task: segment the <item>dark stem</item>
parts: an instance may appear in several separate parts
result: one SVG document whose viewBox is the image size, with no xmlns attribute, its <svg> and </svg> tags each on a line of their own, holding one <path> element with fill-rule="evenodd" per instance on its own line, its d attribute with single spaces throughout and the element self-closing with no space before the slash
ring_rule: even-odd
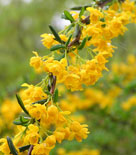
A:
<svg viewBox="0 0 136 155">
<path fill-rule="evenodd" d="M 112 1 L 113 0 L 109 0 L 102 2 L 103 1 L 97 2 L 97 4 L 98 6 L 102 8 L 108 3 Z"/>
<path fill-rule="evenodd" d="M 71 46 L 79 44 L 79 42 L 81 35 L 81 27 L 78 33 L 78 34 L 74 40 L 69 43 L 68 48 L 72 47 Z"/>
<path fill-rule="evenodd" d="M 90 16 L 85 17 L 87 18 L 81 20 L 82 23 L 87 24 L 90 22 Z"/>
<path fill-rule="evenodd" d="M 56 82 L 56 78 L 57 80 L 56 76 L 51 77 L 53 78 L 53 81 L 51 85 L 50 93 L 53 95 L 55 90 Z"/>
<path fill-rule="evenodd" d="M 31 155 L 32 151 L 34 146 L 32 145 L 31 145 L 28 152 L 28 155 Z"/>
</svg>

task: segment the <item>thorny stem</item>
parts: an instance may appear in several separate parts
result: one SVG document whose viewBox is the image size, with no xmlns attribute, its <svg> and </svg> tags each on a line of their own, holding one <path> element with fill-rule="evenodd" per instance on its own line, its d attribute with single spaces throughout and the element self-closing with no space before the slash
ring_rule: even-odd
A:
<svg viewBox="0 0 136 155">
<path fill-rule="evenodd" d="M 88 16 L 80 21 L 83 23 L 86 24 L 90 22 L 90 16 Z"/>
<path fill-rule="evenodd" d="M 56 76 L 52 75 L 53 81 L 51 85 L 50 93 L 53 95 L 55 90 L 56 82 L 56 78 L 57 80 Z"/>
<path fill-rule="evenodd" d="M 80 29 L 77 36 L 76 37 L 72 42 L 70 42 L 68 46 L 69 48 L 74 45 L 79 44 L 79 42 L 81 35 L 81 29 Z"/>
<path fill-rule="evenodd" d="M 113 0 L 109 0 L 105 1 L 101 1 L 97 2 L 97 5 L 102 8 L 108 3 L 112 1 Z"/>
</svg>

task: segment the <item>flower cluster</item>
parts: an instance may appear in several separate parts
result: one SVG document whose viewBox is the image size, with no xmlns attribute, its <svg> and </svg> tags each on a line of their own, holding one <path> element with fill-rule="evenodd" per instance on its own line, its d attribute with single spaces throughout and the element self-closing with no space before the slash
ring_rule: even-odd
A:
<svg viewBox="0 0 136 155">
<path fill-rule="evenodd" d="M 22 90 L 20 94 L 22 98 L 22 100 L 18 95 L 17 98 L 19 103 L 22 108 L 26 114 L 24 115 L 20 115 L 20 117 L 14 121 L 14 124 L 19 125 L 19 132 L 14 138 L 12 144 L 15 144 L 14 145 L 16 152 L 21 153 L 22 151 L 22 147 L 26 147 L 23 151 L 24 153 L 24 151 L 28 153 L 28 149 L 31 150 L 31 154 L 34 155 L 38 155 L 38 153 L 45 155 L 49 154 L 49 153 L 55 146 L 57 142 L 60 143 L 64 140 L 68 140 L 70 141 L 74 139 L 74 138 L 81 143 L 82 139 L 86 139 L 89 133 L 86 123 L 81 125 L 78 121 L 71 120 L 70 113 L 69 111 L 62 111 L 59 106 L 59 103 L 53 101 L 51 94 L 47 96 L 47 95 L 43 90 L 41 87 L 25 84 L 21 85 L 27 87 L 27 88 Z M 6 139 L 1 139 L 2 146 L 1 144 L 0 148 L 0 152 L 1 151 L 6 154 L 10 154 L 11 150 L 11 149 Z M 49 100 L 46 99 L 48 98 Z"/>
<path fill-rule="evenodd" d="M 123 63 L 113 63 L 112 66 L 112 74 L 117 75 L 121 77 L 122 77 L 123 84 L 126 84 L 135 79 L 136 75 L 136 56 L 132 54 L 130 54 L 129 56 L 128 54 L 127 61 L 126 63 L 121 62 Z"/>
<path fill-rule="evenodd" d="M 12 131 L 15 132 L 16 130 L 12 123 L 13 121 L 21 111 L 20 107 L 19 107 L 15 98 L 9 99 L 11 98 L 6 98 L 2 103 L 0 110 L 0 124 L 1 128 L 0 129 L 0 133 L 1 135 L 6 133 L 4 132 L 5 130 L 6 128 L 6 131 L 11 133 Z M 9 111 L 10 108 L 10 113 Z"/>
<path fill-rule="evenodd" d="M 115 86 L 110 89 L 109 89 L 108 93 L 104 93 L 103 90 L 98 89 L 94 88 L 88 88 L 84 91 L 81 93 L 71 94 L 67 94 L 67 96 L 61 99 L 60 102 L 61 108 L 64 110 L 68 110 L 72 112 L 74 112 L 78 110 L 85 110 L 90 108 L 96 105 L 98 105 L 101 109 L 108 108 L 106 107 L 111 108 L 116 99 L 121 93 L 121 88 L 117 87 L 119 86 Z"/>
<path fill-rule="evenodd" d="M 109 70 L 104 66 L 108 62 L 108 58 L 112 56 L 114 46 L 111 44 L 111 40 L 119 35 L 123 35 L 127 28 L 124 26 L 127 24 L 136 22 L 136 8 L 133 1 L 132 3 L 128 0 L 120 4 L 119 2 L 114 4 L 106 10 L 99 7 L 98 8 L 90 7 L 86 8 L 83 13 L 76 13 L 76 17 L 69 14 L 72 23 L 63 30 L 58 35 L 55 31 L 51 26 L 50 28 L 53 34 L 45 34 L 41 35 L 44 46 L 50 49 L 51 53 L 47 56 L 40 57 L 36 52 L 35 55 L 37 56 L 32 57 L 30 61 L 30 65 L 34 67 L 37 72 L 42 72 L 53 73 L 57 78 L 57 83 L 64 83 L 68 89 L 74 90 L 81 90 L 83 84 L 88 85 L 93 85 L 102 75 L 102 70 Z M 68 12 L 64 12 L 64 15 L 67 17 Z M 86 18 L 85 13 L 89 15 Z M 56 59 L 56 53 L 58 56 Z M 76 32 L 73 34 L 74 30 Z M 88 60 L 86 57 L 87 54 Z M 84 51 L 82 50 L 84 47 Z"/>
</svg>

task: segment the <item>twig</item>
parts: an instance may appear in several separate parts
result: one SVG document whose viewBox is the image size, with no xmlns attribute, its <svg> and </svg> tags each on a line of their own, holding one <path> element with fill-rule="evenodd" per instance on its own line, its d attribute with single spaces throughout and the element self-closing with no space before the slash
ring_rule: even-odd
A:
<svg viewBox="0 0 136 155">
<path fill-rule="evenodd" d="M 31 155 L 32 151 L 34 146 L 32 145 L 31 145 L 28 152 L 28 155 Z"/>
</svg>

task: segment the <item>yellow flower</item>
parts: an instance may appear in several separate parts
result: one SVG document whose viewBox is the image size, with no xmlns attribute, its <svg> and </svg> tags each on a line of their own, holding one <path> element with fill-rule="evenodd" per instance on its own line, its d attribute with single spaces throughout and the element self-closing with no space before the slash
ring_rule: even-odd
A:
<svg viewBox="0 0 136 155">
<path fill-rule="evenodd" d="M 21 92 L 21 96 L 24 103 L 25 104 L 32 104 L 32 103 L 40 100 L 45 99 L 47 98 L 47 94 L 45 94 L 41 87 L 30 85 L 25 83 L 21 85 L 23 86 L 21 87 L 28 87 L 28 88 Z"/>
<path fill-rule="evenodd" d="M 32 151 L 32 155 L 49 155 L 49 153 L 51 149 L 52 148 L 47 147 L 46 143 L 43 143 L 35 145 Z"/>
<path fill-rule="evenodd" d="M 4 138 L 0 139 L 0 143 L 1 145 L 0 145 L 0 151 L 3 152 L 4 154 L 6 154 L 6 155 L 10 155 L 10 149 L 9 149 L 9 146 L 8 146 L 7 139 Z M 1 144 L 2 143 L 2 144 Z"/>
<path fill-rule="evenodd" d="M 55 137 L 57 142 L 59 143 L 63 142 L 61 141 L 64 140 L 65 136 L 65 133 L 57 131 L 55 131 L 54 134 Z"/>
<path fill-rule="evenodd" d="M 47 112 L 47 118 L 48 122 L 52 124 L 55 123 L 58 119 L 59 112 L 57 107 L 53 105 L 50 105 L 52 106 L 48 107 Z"/>
<path fill-rule="evenodd" d="M 82 127 L 79 122 L 75 121 L 71 123 L 70 129 L 75 132 L 76 132 L 80 131 Z"/>
<path fill-rule="evenodd" d="M 35 67 L 33 68 L 37 71 L 35 72 L 41 72 L 42 71 L 41 67 L 43 62 L 41 59 L 41 56 L 40 58 L 37 52 L 32 52 L 36 55 L 34 56 L 30 59 L 30 66 Z"/>
<path fill-rule="evenodd" d="M 58 42 L 55 40 L 54 41 L 54 36 L 51 34 L 44 33 L 46 34 L 42 34 L 41 37 L 43 38 L 42 41 L 43 45 L 49 49 L 50 48 L 52 48 L 50 47 L 54 45 Z"/>
<path fill-rule="evenodd" d="M 28 142 L 29 144 L 34 145 L 38 144 L 39 138 L 40 137 L 38 133 L 39 129 L 38 127 L 32 124 L 31 123 L 28 127 L 28 129 L 26 133 L 25 140 L 25 142 Z"/>
<path fill-rule="evenodd" d="M 103 15 L 99 10 L 92 7 L 88 7 L 87 9 L 90 13 L 90 19 L 91 23 L 95 23 L 98 22 L 99 19 L 103 17 Z"/>
<path fill-rule="evenodd" d="M 79 13 L 75 11 L 71 11 L 70 13 L 71 13 L 73 18 L 76 20 L 78 19 L 79 15 Z"/>
<path fill-rule="evenodd" d="M 47 113 L 45 105 L 37 104 L 30 106 L 28 110 L 30 115 L 32 115 L 30 116 L 36 119 L 39 120 L 42 118 L 42 115 L 46 115 Z"/>
<path fill-rule="evenodd" d="M 52 136 L 49 136 L 46 138 L 45 142 L 49 148 L 50 147 L 51 147 L 55 145 L 56 143 L 56 137 L 54 135 L 50 135 Z"/>
</svg>

